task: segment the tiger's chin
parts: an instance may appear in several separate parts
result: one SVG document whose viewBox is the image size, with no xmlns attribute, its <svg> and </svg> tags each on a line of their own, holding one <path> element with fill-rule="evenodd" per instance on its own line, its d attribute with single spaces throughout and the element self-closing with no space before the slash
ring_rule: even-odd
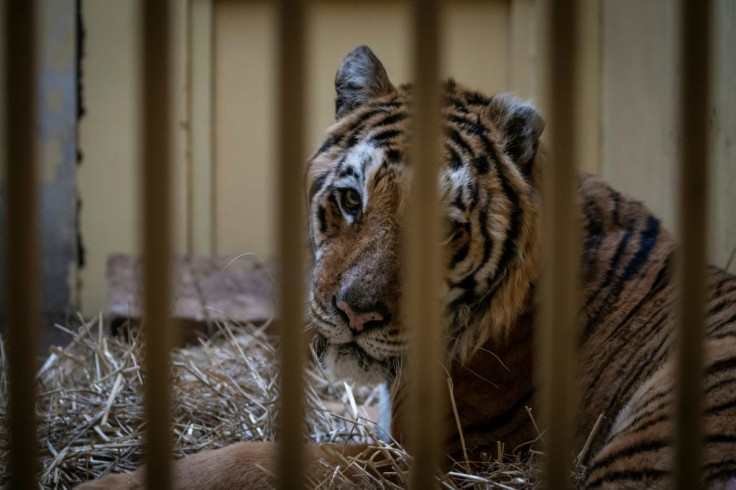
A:
<svg viewBox="0 0 736 490">
<path fill-rule="evenodd" d="M 321 363 L 331 375 L 338 379 L 346 378 L 361 384 L 376 384 L 389 381 L 394 377 L 386 362 L 373 358 L 354 342 L 344 344 L 327 344 L 320 356 Z"/>
</svg>

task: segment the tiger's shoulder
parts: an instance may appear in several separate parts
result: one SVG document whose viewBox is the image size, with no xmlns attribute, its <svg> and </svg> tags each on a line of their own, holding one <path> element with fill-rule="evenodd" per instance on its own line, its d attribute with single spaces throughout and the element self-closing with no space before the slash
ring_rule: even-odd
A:
<svg viewBox="0 0 736 490">
<path fill-rule="evenodd" d="M 606 428 L 594 442 L 589 461 L 588 487 L 593 488 L 622 484 L 666 489 L 671 461 L 671 432 L 675 388 L 673 379 L 677 309 L 677 291 L 674 273 L 676 254 L 675 241 L 656 216 L 642 203 L 615 190 L 595 176 L 582 176 L 577 190 L 583 218 L 581 319 L 580 378 L 582 402 L 579 409 L 580 419 L 591 422 L 603 413 Z M 736 315 L 736 276 L 711 265 L 705 272 L 707 288 L 705 313 L 704 420 L 705 440 L 703 472 L 705 484 L 717 488 L 736 474 L 736 436 L 732 429 L 736 420 Z M 588 424 L 579 428 L 578 440 L 584 439 Z"/>
</svg>

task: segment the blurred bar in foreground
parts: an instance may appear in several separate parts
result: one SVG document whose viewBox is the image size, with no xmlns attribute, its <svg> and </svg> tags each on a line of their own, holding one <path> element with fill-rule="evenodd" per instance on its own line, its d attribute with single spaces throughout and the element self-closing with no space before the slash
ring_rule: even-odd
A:
<svg viewBox="0 0 736 490">
<path fill-rule="evenodd" d="M 37 20 L 35 0 L 19 1 L 7 0 L 2 3 L 6 36 L 3 57 L 7 84 L 5 122 L 5 188 L 7 207 L 5 298 L 7 329 L 7 344 L 9 397 L 7 427 L 9 435 L 9 453 L 8 470 L 10 474 L 9 489 L 36 489 L 39 466 L 36 432 L 35 390 L 36 356 L 40 324 L 39 279 L 39 231 L 37 190 L 36 129 L 36 105 L 37 71 L 36 28 Z"/>
<path fill-rule="evenodd" d="M 170 6 L 168 0 L 144 0 L 143 5 L 143 89 L 142 93 L 143 123 L 142 127 L 143 149 L 141 168 L 143 195 L 142 212 L 143 234 L 144 317 L 143 326 L 145 341 L 145 366 L 146 464 L 145 479 L 147 489 L 170 489 L 172 482 L 171 437 L 171 422 L 169 410 L 171 398 L 170 352 L 173 334 L 169 316 L 171 275 L 172 223 L 170 128 L 171 123 L 170 56 Z"/>
<path fill-rule="evenodd" d="M 540 388 L 541 418 L 546 431 L 544 487 L 552 490 L 568 488 L 570 484 L 577 399 L 574 387 L 577 340 L 578 336 L 580 235 L 577 205 L 575 197 L 578 170 L 575 137 L 577 106 L 577 62 L 578 4 L 576 0 L 548 0 L 549 32 L 548 84 L 550 161 L 545 167 L 542 185 L 543 196 L 542 225 L 542 252 L 541 305 L 538 324 L 536 362 L 537 378 Z"/>
<path fill-rule="evenodd" d="M 440 213 L 438 187 L 440 162 L 442 151 L 440 144 L 440 68 L 439 61 L 441 0 L 413 0 L 412 5 L 412 21 L 414 81 L 413 104 L 413 139 L 409 152 L 413 186 L 408 206 L 404 247 L 405 281 L 403 286 L 404 322 L 410 333 L 408 392 L 408 412 L 422 416 L 412 416 L 406 421 L 408 449 L 414 458 L 409 487 L 415 489 L 437 488 L 437 469 L 442 465 L 445 454 L 443 444 L 445 439 L 443 414 L 447 387 L 443 382 L 444 338 L 441 321 L 439 289 L 442 274 Z"/>
<path fill-rule="evenodd" d="M 306 353 L 304 306 L 304 238 L 306 234 L 303 205 L 304 193 L 302 183 L 304 152 L 305 104 L 304 2 L 300 0 L 281 0 L 278 5 L 279 47 L 279 100 L 277 125 L 278 211 L 278 256 L 280 260 L 280 288 L 279 317 L 281 321 L 281 388 L 279 465 L 279 487 L 286 490 L 304 488 L 305 459 L 304 448 L 304 368 Z"/>
</svg>

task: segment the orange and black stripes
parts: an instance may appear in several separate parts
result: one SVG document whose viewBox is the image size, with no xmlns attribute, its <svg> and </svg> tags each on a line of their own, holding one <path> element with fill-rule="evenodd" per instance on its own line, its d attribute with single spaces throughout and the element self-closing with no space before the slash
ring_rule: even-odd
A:
<svg viewBox="0 0 736 490">
<path fill-rule="evenodd" d="M 638 482 L 654 488 L 667 488 L 670 484 L 668 466 L 671 462 L 672 422 L 674 397 L 670 358 L 647 382 L 646 390 L 641 390 L 632 398 L 627 416 L 617 421 L 614 430 L 590 466 L 589 488 L 606 487 L 614 488 Z M 710 339 L 706 344 L 707 360 L 704 391 L 704 430 L 705 458 L 702 466 L 704 483 L 709 487 L 724 488 L 729 479 L 733 478 L 736 467 L 736 429 L 733 423 L 736 412 L 736 395 L 732 387 L 736 384 L 736 356 L 733 343 L 715 343 Z"/>
<path fill-rule="evenodd" d="M 539 277 L 539 179 L 544 178 L 544 152 L 538 146 L 544 124 L 532 105 L 507 95 L 484 96 L 450 80 L 444 84 L 442 166 L 439 181 L 446 219 L 444 304 L 449 357 L 446 361 L 452 379 L 463 438 L 470 451 L 490 450 L 500 440 L 510 447 L 522 446 L 537 436 L 524 407 L 537 407 L 533 381 L 534 295 Z M 402 364 L 407 350 L 405 328 L 399 321 L 399 247 L 412 168 L 405 149 L 412 136 L 411 85 L 392 86 L 379 62 L 366 47 L 356 49 L 338 73 L 338 107 L 344 107 L 322 145 L 309 161 L 308 183 L 315 262 L 311 312 L 325 364 L 339 374 L 387 381 L 394 396 L 394 437 L 399 441 L 404 423 Z M 671 370 L 674 346 L 675 290 L 673 283 L 674 240 L 658 219 L 640 203 L 620 193 L 593 176 L 581 176 L 576 190 L 583 228 L 580 263 L 583 292 L 580 322 L 578 389 L 581 395 L 575 444 L 581 447 L 601 413 L 606 421 L 593 440 L 585 461 L 588 487 L 666 487 L 671 469 L 673 392 Z M 707 346 L 704 482 L 713 487 L 736 476 L 736 395 L 736 278 L 712 267 L 709 271 Z M 347 315 L 337 306 L 346 300 L 362 303 L 371 298 L 373 312 L 389 324 L 354 337 L 347 333 Z M 453 414 L 447 414 L 449 452 L 456 455 L 461 446 Z M 340 204 L 347 187 L 362 199 L 361 209 L 348 213 Z M 368 74 L 378 78 L 357 90 Z"/>
</svg>

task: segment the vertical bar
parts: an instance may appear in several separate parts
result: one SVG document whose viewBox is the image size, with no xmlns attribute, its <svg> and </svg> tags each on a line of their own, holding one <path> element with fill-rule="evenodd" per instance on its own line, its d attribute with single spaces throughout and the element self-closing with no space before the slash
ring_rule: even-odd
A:
<svg viewBox="0 0 736 490">
<path fill-rule="evenodd" d="M 304 228 L 303 191 L 300 178 L 303 172 L 305 99 L 304 94 L 305 74 L 304 49 L 304 0 L 280 0 L 278 13 L 280 53 L 279 58 L 278 159 L 278 217 L 278 247 L 281 266 L 280 310 L 281 328 L 281 391 L 279 464 L 280 488 L 292 490 L 304 487 L 304 390 L 303 369 L 306 353 L 303 286 L 304 280 L 303 260 Z"/>
<path fill-rule="evenodd" d="M 707 208 L 707 174 L 709 158 L 708 133 L 709 92 L 711 67 L 710 37 L 712 4 L 710 0 L 681 0 L 681 27 L 680 50 L 682 73 L 680 106 L 682 137 L 680 169 L 679 230 L 680 246 L 679 275 L 680 296 L 677 335 L 677 382 L 675 415 L 676 420 L 674 471 L 676 489 L 701 488 L 701 473 L 703 342 L 704 338 Z"/>
<path fill-rule="evenodd" d="M 144 301 L 145 307 L 144 331 L 146 360 L 145 365 L 146 467 L 145 479 L 147 488 L 164 490 L 171 487 L 170 380 L 169 352 L 172 344 L 172 325 L 169 317 L 171 265 L 171 173 L 170 112 L 171 108 L 170 71 L 170 23 L 169 0 L 144 0 L 143 5 L 143 126 L 143 157 L 141 161 L 143 196 L 142 218 L 143 228 Z"/>
<path fill-rule="evenodd" d="M 405 278 L 404 297 L 405 324 L 410 329 L 409 370 L 409 413 L 422 413 L 421 417 L 409 417 L 407 438 L 408 448 L 414 458 L 409 487 L 416 489 L 437 488 L 437 469 L 442 463 L 444 438 L 442 412 L 445 391 L 442 384 L 443 340 L 440 318 L 439 287 L 441 278 L 439 193 L 438 189 L 440 157 L 440 93 L 439 38 L 440 0 L 414 0 L 412 4 L 413 24 L 413 53 L 414 61 L 413 126 L 414 135 L 409 154 L 412 174 L 412 187 L 407 212 L 406 239 L 404 245 Z"/>
<path fill-rule="evenodd" d="M 7 37 L 4 44 L 3 58 L 7 64 L 5 69 L 7 86 L 5 121 L 5 189 L 7 202 L 6 267 L 5 275 L 6 291 L 5 303 L 8 335 L 8 364 L 9 397 L 7 426 L 10 439 L 9 457 L 10 489 L 37 489 L 38 461 L 35 408 L 35 380 L 38 333 L 40 322 L 39 299 L 39 278 L 38 229 L 36 172 L 37 168 L 35 145 L 37 71 L 36 62 L 36 0 L 19 1 L 5 0 L 3 15 Z"/>
<path fill-rule="evenodd" d="M 560 489 L 570 486 L 569 482 L 576 403 L 574 385 L 577 332 L 577 319 L 579 307 L 579 278 L 580 236 L 575 197 L 577 166 L 577 156 L 575 140 L 575 118 L 578 110 L 576 97 L 577 89 L 577 0 L 549 0 L 549 43 L 548 74 L 550 149 L 550 161 L 543 180 L 542 267 L 540 316 L 538 326 L 537 378 L 540 382 L 541 416 L 546 429 L 546 457 L 544 470 L 545 488 Z"/>
</svg>

